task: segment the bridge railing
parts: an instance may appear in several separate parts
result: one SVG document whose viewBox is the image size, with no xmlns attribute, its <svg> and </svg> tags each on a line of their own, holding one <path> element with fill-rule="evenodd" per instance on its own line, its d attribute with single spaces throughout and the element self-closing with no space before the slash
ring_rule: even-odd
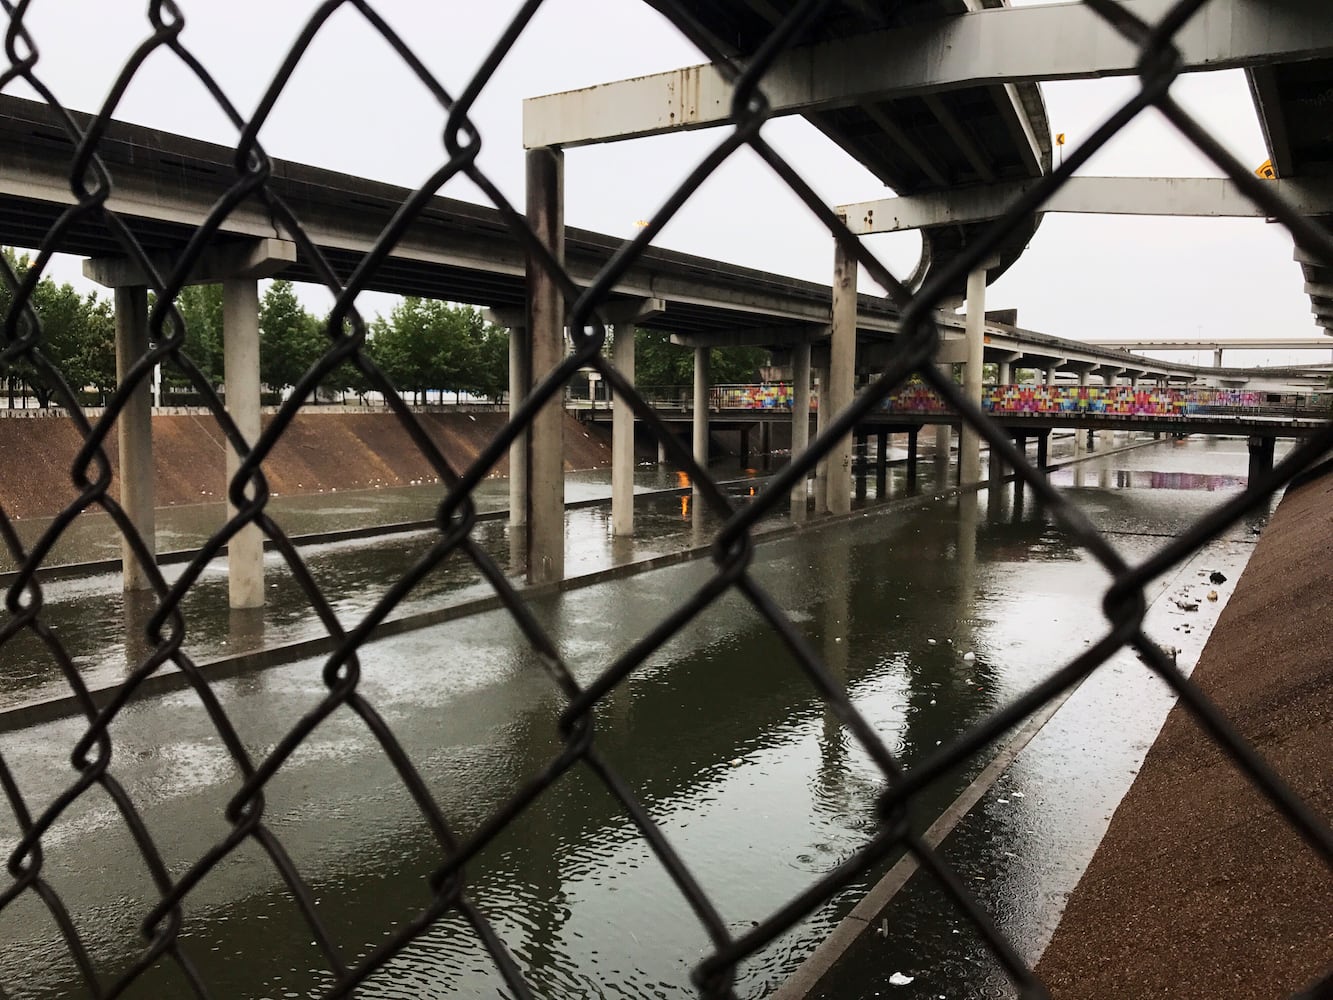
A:
<svg viewBox="0 0 1333 1000">
<path fill-rule="evenodd" d="M 1146 588 L 1250 516 L 1333 447 L 1333 429 L 1325 424 L 1277 465 L 1133 562 L 1011 442 L 1004 429 L 937 368 L 942 335 L 934 319 L 1007 238 L 1030 235 L 1036 215 L 1085 163 L 1146 109 L 1156 108 L 1268 218 L 1291 232 L 1306 258 L 1333 267 L 1333 237 L 1222 146 L 1171 94 L 1182 63 L 1176 33 L 1224 2 L 1179 0 L 1153 25 L 1115 0 L 1088 2 L 1086 15 L 1133 47 L 1134 83 L 1124 104 L 1055 168 L 1038 148 L 1045 170 L 997 219 L 949 231 L 956 251 L 919 290 L 908 287 L 767 140 L 769 70 L 801 38 L 833 36 L 867 5 L 807 0 L 762 5 L 777 22 L 739 58 L 699 20 L 706 3 L 654 0 L 653 6 L 703 48 L 735 90 L 731 116 L 678 185 L 640 199 L 663 207 L 595 273 L 570 271 L 550 246 L 550 211 L 529 221 L 477 158 L 486 131 L 472 115 L 522 37 L 549 49 L 537 0 L 520 5 L 472 76 L 453 91 L 430 71 L 431 58 L 384 19 L 375 0 L 314 4 L 290 48 L 265 67 L 259 47 L 232 45 L 214 60 L 200 59 L 194 19 L 168 0 L 117 6 L 104 23 L 131 21 L 134 34 L 91 118 L 68 113 L 47 80 L 48 67 L 83 58 L 69 29 L 38 20 L 61 5 L 4 0 L 7 61 L 0 82 L 46 102 L 45 133 L 28 130 L 67 182 L 26 277 L 0 256 L 0 372 L 42 382 L 71 419 L 67 503 L 31 545 L 0 497 L 0 539 L 17 567 L 0 624 L 0 654 L 39 648 L 80 720 L 71 747 L 17 739 L 0 745 L 0 798 L 9 808 L 0 912 L 42 933 L 42 950 L 87 997 L 145 995 L 149 975 L 170 975 L 175 995 L 210 996 L 197 955 L 253 947 L 261 930 L 247 921 L 209 923 L 212 885 L 266 883 L 311 948 L 293 974 L 293 995 L 343 997 L 397 990 L 448 991 L 452 982 L 393 984 L 395 961 L 439 935 L 465 939 L 511 997 L 528 998 L 553 981 L 528 960 L 568 947 L 564 937 L 528 938 L 509 901 L 534 888 L 505 881 L 506 834 L 542 847 L 529 808 L 563 781 L 584 782 L 617 813 L 616 845 L 631 837 L 679 895 L 661 908 L 697 925 L 645 947 L 686 942 L 674 956 L 706 1000 L 732 1000 L 741 967 L 870 872 L 899 852 L 913 857 L 947 909 L 934 922 L 964 926 L 953 967 L 972 964 L 980 940 L 1021 997 L 1046 996 L 1043 985 L 921 822 L 959 774 L 1126 650 L 1169 687 L 1221 751 L 1326 866 L 1333 865 L 1333 830 L 1145 632 Z M 844 673 L 815 647 L 788 603 L 761 583 L 756 525 L 790 510 L 793 494 L 857 424 L 887 404 L 954 410 L 1104 572 L 1103 619 L 1086 621 L 1086 638 L 1055 656 L 1036 682 L 911 766 L 849 695 Z M 602 312 L 624 303 L 619 289 L 654 241 L 711 176 L 740 150 L 755 153 L 892 300 L 903 326 L 885 370 L 787 466 L 743 502 L 712 477 L 607 356 Z M 624 755 L 654 756 L 651 744 L 605 753 L 603 715 L 620 715 L 626 682 L 656 668 L 664 647 L 697 619 L 740 612 L 771 636 L 764 649 L 801 688 L 798 712 L 818 698 L 841 752 L 877 780 L 873 794 L 855 797 L 866 837 L 760 914 L 726 912 L 689 860 L 700 851 L 626 773 Z M 479 536 L 475 495 L 516 442 L 544 427 L 543 412 L 584 368 L 613 383 L 715 517 L 696 588 L 660 595 L 661 615 L 612 651 L 562 634 Z M 369 354 L 362 292 L 387 284 L 393 250 L 441 191 L 464 179 L 490 203 L 518 258 L 571 308 L 575 353 L 533 373 L 528 399 L 474 462 L 455 466 Z M 530 656 L 514 655 L 561 704 L 539 762 L 500 761 L 508 791 L 497 800 L 431 784 L 397 730 L 407 682 L 389 692 L 363 681 L 363 656 L 419 583 L 449 560 L 474 569 Z M 270 511 L 265 465 L 318 384 L 344 365 L 382 394 L 440 484 L 436 518 L 415 559 L 363 614 L 343 611 Z M 438 153 L 421 188 L 386 208 L 384 233 L 369 247 L 331 260 L 283 192 L 262 142 L 289 120 L 270 116 L 330 17 L 346 12 L 339 35 L 398 59 L 413 96 L 433 105 L 418 117 L 415 100 L 395 104 L 394 131 Z M 231 215 L 243 209 L 297 245 L 299 266 L 336 302 L 315 362 L 257 437 L 244 434 L 198 365 L 183 290 L 227 237 Z M 351 937 L 311 871 L 293 860 L 279 801 L 292 758 L 356 742 L 316 743 L 316 730 L 336 716 L 378 754 L 394 787 L 366 801 L 355 821 L 394 842 L 410 824 L 421 833 L 428 876 L 377 933 Z M 189 639 L 213 620 L 194 587 L 243 531 L 269 539 L 329 651 L 301 713 L 273 720 L 274 740 L 247 740 L 216 677 L 195 659 Z M 146 537 L 126 512 L 111 456 L 116 431 L 161 362 L 199 393 L 212 424 L 241 460 L 229 483 L 232 512 L 178 573 L 163 575 Z M 54 613 L 41 577 L 45 562 L 83 511 L 102 511 L 151 582 L 152 618 L 124 639 L 131 660 L 108 689 L 90 692 L 67 620 Z M 88 414 L 70 388 L 84 381 L 59 340 L 69 321 L 37 286 L 72 232 L 94 232 L 101 253 L 132 263 L 154 294 L 148 347 L 127 347 L 116 392 L 102 414 Z M 226 122 L 236 147 L 211 171 L 180 170 L 182 189 L 211 184 L 200 218 L 139 226 L 146 202 L 111 125 L 125 93 L 153 92 L 139 68 L 167 61 L 198 84 L 202 120 Z M 224 796 L 201 796 L 186 838 L 151 789 L 124 781 L 142 735 L 135 705 L 164 673 L 180 683 L 171 711 L 193 710 L 230 776 Z M 132 855 L 143 891 L 78 909 L 78 893 L 51 876 L 51 858 L 74 845 L 88 869 Z M 1092 391 L 1068 399 L 1179 412 L 1170 393 L 1139 401 Z M 338 829 L 325 842 L 300 844 L 316 872 L 341 866 Z M 237 37 L 263 30 L 243 4 L 215 4 Z M 471 670 L 471 643 L 451 632 L 431 648 Z M 94 813 L 123 826 L 124 838 L 80 836 Z M 771 856 L 768 868 L 810 871 L 808 859 Z M 578 984 L 600 972 L 560 953 Z M 338 54 L 354 84 L 363 65 L 356 50 Z M 7 178 L 10 203 L 34 185 L 27 176 Z M 840 655 L 872 656 L 850 632 Z M 555 151 L 541 150 L 532 163 L 558 173 Z M 331 100 L 310 115 L 344 125 Z M 407 815 L 379 816 L 394 791 Z M 1033 406 L 1062 406 L 1060 392 L 1033 396 Z M 164 266 L 161 242 L 187 228 Z M 222 83 L 241 74 L 247 88 L 230 96 Z M 354 821 L 330 808 L 318 822 Z M 27 766 L 51 783 L 34 790 Z M 395 4 L 393 14 L 439 6 Z M 1328 996 L 1333 976 L 1307 993 Z M 565 864 L 551 843 L 550 868 Z"/>
<path fill-rule="evenodd" d="M 1007 416 L 1092 415 L 1114 417 L 1180 418 L 1203 415 L 1328 418 L 1333 394 L 1276 394 L 1263 391 L 1204 388 L 1061 386 L 1025 383 L 982 387 L 982 408 L 988 413 Z M 716 410 L 792 410 L 792 392 L 786 382 L 713 386 L 709 405 Z M 916 380 L 890 392 L 879 406 L 885 412 L 918 415 L 934 415 L 956 412 L 937 390 Z M 812 411 L 816 401 L 812 393 Z"/>
</svg>

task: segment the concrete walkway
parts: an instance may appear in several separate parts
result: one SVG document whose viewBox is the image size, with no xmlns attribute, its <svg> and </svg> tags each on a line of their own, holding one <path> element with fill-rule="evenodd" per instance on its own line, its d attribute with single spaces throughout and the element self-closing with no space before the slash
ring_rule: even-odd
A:
<svg viewBox="0 0 1333 1000">
<path fill-rule="evenodd" d="M 1333 869 L 1290 826 L 1178 704 L 1172 712 L 1079 886 L 1037 970 L 1057 1000 L 1172 998 L 1178 1000 L 1333 996 L 1333 980 L 1307 994 L 1319 977 L 1333 973 Z M 1326 476 L 1288 494 L 1270 521 L 1193 674 L 1193 679 L 1327 825 L 1333 815 L 1333 476 Z"/>
</svg>

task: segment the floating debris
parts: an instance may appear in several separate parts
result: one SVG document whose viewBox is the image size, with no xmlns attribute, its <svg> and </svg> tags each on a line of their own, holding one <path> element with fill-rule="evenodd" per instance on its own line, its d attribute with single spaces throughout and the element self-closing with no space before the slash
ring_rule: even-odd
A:
<svg viewBox="0 0 1333 1000">
<path fill-rule="evenodd" d="M 962 658 L 964 662 L 973 662 L 976 658 L 974 652 L 970 651 L 963 654 Z"/>
<path fill-rule="evenodd" d="M 1227 577 L 1219 571 L 1212 571 L 1208 577 L 1210 584 L 1219 585 L 1227 582 Z"/>
<path fill-rule="evenodd" d="M 899 972 L 895 972 L 889 978 L 889 984 L 896 986 L 904 986 L 912 983 L 915 977 L 909 976 Z"/>
<path fill-rule="evenodd" d="M 1208 601 L 1215 602 L 1219 600 L 1219 593 L 1215 590 L 1211 590 L 1206 596 Z"/>
<path fill-rule="evenodd" d="M 1189 612 L 1198 611 L 1200 602 L 1187 600 L 1181 598 L 1177 598 L 1173 601 L 1181 610 Z"/>
</svg>

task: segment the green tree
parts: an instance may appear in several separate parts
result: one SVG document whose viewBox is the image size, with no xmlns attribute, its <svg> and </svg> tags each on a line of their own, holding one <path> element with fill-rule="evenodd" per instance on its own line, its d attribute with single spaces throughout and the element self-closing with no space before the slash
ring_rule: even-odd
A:
<svg viewBox="0 0 1333 1000">
<path fill-rule="evenodd" d="M 175 304 L 185 323 L 185 339 L 182 351 L 200 371 L 211 386 L 216 387 L 222 383 L 224 376 L 223 325 L 223 296 L 221 283 L 186 286 L 177 297 Z M 192 385 L 175 365 L 167 364 L 163 368 L 163 379 L 168 386 L 186 388 Z M 164 332 L 169 333 L 169 329 L 164 323 Z"/>
<path fill-rule="evenodd" d="M 110 300 L 100 298 L 93 292 L 84 302 L 86 333 L 83 350 L 88 380 L 104 397 L 115 390 L 117 383 L 115 348 L 115 323 L 113 305 Z"/>
<path fill-rule="evenodd" d="M 635 356 L 636 384 L 646 387 L 691 386 L 694 378 L 694 349 L 670 343 L 670 334 L 664 331 L 637 329 L 635 333 Z M 759 380 L 759 368 L 768 363 L 769 353 L 762 348 L 715 348 L 710 351 L 710 381 L 714 384 L 745 384 Z"/>
<path fill-rule="evenodd" d="M 58 376 L 75 392 L 97 379 L 94 365 L 96 356 L 89 346 L 91 318 L 89 303 L 68 283 L 58 285 L 47 276 L 37 283 L 28 303 L 40 327 L 37 350 L 50 368 L 37 364 L 35 357 L 27 356 L 14 360 L 6 374 L 12 391 L 15 380 L 26 383 L 42 408 L 48 407 L 58 387 Z M 22 280 L 31 266 L 31 259 L 26 255 L 19 257 L 11 247 L 3 250 L 6 266 L 16 280 Z M 7 322 L 14 302 L 13 292 L 7 281 L 0 284 L 0 314 Z M 15 316 L 14 337 L 22 337 L 28 333 L 27 324 L 22 318 Z"/>
<path fill-rule="evenodd" d="M 320 322 L 302 307 L 289 280 L 275 280 L 270 284 L 261 301 L 259 313 L 260 347 L 260 379 L 273 390 L 293 386 L 319 359 L 328 345 L 323 336 Z"/>
<path fill-rule="evenodd" d="M 485 325 L 476 310 L 408 296 L 394 308 L 387 319 L 373 324 L 369 352 L 399 392 L 414 392 L 419 403 L 422 393 L 432 390 L 460 392 L 477 390 L 480 352 Z"/>
</svg>

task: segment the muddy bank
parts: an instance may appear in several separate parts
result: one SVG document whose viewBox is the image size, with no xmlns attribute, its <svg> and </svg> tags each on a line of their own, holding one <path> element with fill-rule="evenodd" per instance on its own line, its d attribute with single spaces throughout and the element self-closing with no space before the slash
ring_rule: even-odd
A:
<svg viewBox="0 0 1333 1000">
<path fill-rule="evenodd" d="M 393 415 L 382 412 L 311 412 L 298 415 L 263 466 L 272 493 L 282 495 L 403 485 L 438 475 Z M 83 441 L 70 419 L 54 417 L 42 419 L 0 419 L 0 502 L 8 515 L 23 518 L 54 515 L 77 496 L 69 471 Z M 157 415 L 153 418 L 157 507 L 214 501 L 225 496 L 225 439 L 215 422 L 207 415 Z M 465 469 L 498 432 L 506 419 L 503 413 L 418 413 L 423 429 L 455 470 Z M 610 465 L 609 437 L 567 416 L 565 430 L 565 468 L 569 470 L 605 467 Z M 114 470 L 118 467 L 114 432 L 106 447 Z M 491 475 L 508 475 L 507 456 L 497 464 Z"/>
<path fill-rule="evenodd" d="M 1060 926 L 1037 968 L 1056 1000 L 1267 998 L 1290 997 L 1333 969 L 1333 872 L 1295 833 L 1194 721 L 1185 707 L 1174 707 L 1069 904 Z M 1333 477 L 1325 477 L 1290 493 L 1280 504 L 1214 630 L 1193 674 L 1194 680 L 1326 823 L 1333 814 L 1333 492 Z"/>
</svg>

